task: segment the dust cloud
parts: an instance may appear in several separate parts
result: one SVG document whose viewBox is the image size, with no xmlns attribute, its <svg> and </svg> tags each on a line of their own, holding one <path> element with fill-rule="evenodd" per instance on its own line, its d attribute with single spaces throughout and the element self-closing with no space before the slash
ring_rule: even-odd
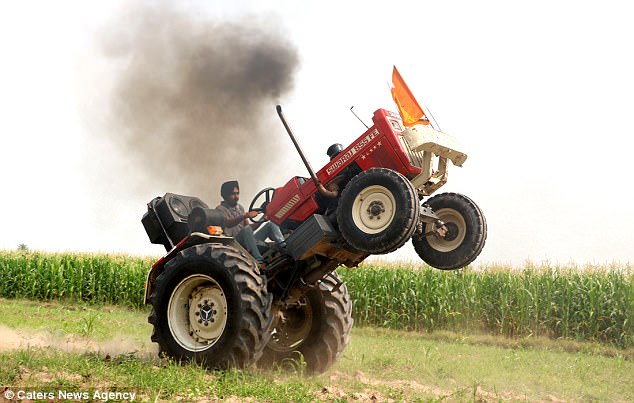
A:
<svg viewBox="0 0 634 403">
<path fill-rule="evenodd" d="M 143 343 L 128 340 L 125 336 L 104 341 L 97 341 L 87 338 L 82 338 L 75 336 L 67 336 L 65 337 L 48 332 L 33 332 L 25 330 L 18 330 L 0 325 L 0 352 L 30 348 L 54 349 L 65 352 L 72 353 L 79 353 L 94 352 L 106 356 L 115 357 L 123 355 L 133 354 L 137 357 L 149 361 L 154 360 L 158 355 L 158 347 L 153 343 L 150 345 Z"/>
<path fill-rule="evenodd" d="M 128 163 L 124 169 L 128 173 L 115 179 L 124 183 L 128 195 L 149 199 L 165 191 L 195 195 L 208 194 L 218 197 L 220 184 L 225 180 L 238 179 L 242 188 L 249 188 L 254 193 L 262 184 L 262 176 L 271 170 L 279 169 L 277 156 L 288 142 L 275 112 L 275 105 L 294 88 L 294 75 L 300 66 L 298 52 L 274 18 L 247 16 L 221 20 L 169 3 L 157 4 L 149 3 L 129 6 L 104 27 L 98 41 L 101 54 L 117 71 L 109 94 L 103 129 L 119 156 Z M 103 183 L 113 179 L 104 177 Z"/>
</svg>

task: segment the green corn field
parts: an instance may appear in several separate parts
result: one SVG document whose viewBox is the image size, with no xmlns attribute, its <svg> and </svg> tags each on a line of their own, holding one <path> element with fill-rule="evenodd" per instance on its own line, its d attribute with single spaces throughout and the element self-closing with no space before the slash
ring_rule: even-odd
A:
<svg viewBox="0 0 634 403">
<path fill-rule="evenodd" d="M 362 269 L 349 269 L 339 270 L 349 289 L 353 301 L 356 324 L 420 331 L 475 329 L 510 337 L 543 336 L 582 340 L 595 340 L 623 346 L 634 346 L 634 272 L 630 267 L 581 271 L 554 267 L 529 268 L 522 270 L 498 269 L 479 272 L 468 270 L 444 272 L 429 268 L 414 268 L 406 266 L 367 266 Z"/>
<path fill-rule="evenodd" d="M 355 325 L 430 332 L 438 330 L 474 331 L 514 337 L 539 336 L 604 342 L 623 347 L 634 347 L 634 271 L 630 265 L 592 268 L 563 267 L 546 265 L 537 267 L 527 264 L 525 269 L 493 268 L 478 270 L 467 269 L 445 272 L 417 265 L 373 263 L 353 269 L 341 268 L 337 270 L 346 283 L 354 305 Z M 143 287 L 153 259 L 118 255 L 62 253 L 57 254 L 21 251 L 0 251 L 0 296 L 7 298 L 25 298 L 37 300 L 63 300 L 95 304 L 117 304 L 140 308 L 143 303 Z"/>
<path fill-rule="evenodd" d="M 152 260 L 120 255 L 63 253 L 11 252 L 0 252 L 0 296 L 8 298 L 24 298 L 38 300 L 65 300 L 92 303 L 117 304 L 139 307 L 143 304 L 143 288 L 147 273 L 153 262 Z"/>
</svg>

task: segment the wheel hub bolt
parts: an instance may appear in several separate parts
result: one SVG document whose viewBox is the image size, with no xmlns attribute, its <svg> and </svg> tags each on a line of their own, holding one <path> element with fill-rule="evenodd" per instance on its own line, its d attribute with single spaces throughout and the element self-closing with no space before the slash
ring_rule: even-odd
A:
<svg viewBox="0 0 634 403">
<path fill-rule="evenodd" d="M 368 206 L 367 211 L 371 216 L 377 216 L 384 212 L 386 212 L 382 203 L 377 201 L 374 201 Z"/>
</svg>

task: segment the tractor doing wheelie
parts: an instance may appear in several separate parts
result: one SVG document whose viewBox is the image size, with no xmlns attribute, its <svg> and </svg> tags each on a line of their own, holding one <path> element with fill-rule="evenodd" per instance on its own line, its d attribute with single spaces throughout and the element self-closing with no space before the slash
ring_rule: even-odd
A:
<svg viewBox="0 0 634 403">
<path fill-rule="evenodd" d="M 255 196 L 249 209 L 263 213 L 256 220 L 270 219 L 285 233 L 286 247 L 282 248 L 273 243 L 263 243 L 258 246 L 266 264 L 260 268 L 248 251 L 232 238 L 223 235 L 224 216 L 217 210 L 211 209 L 199 198 L 168 193 L 151 201 L 142 221 L 151 242 L 165 246 L 168 253 L 154 264 L 148 274 L 144 301 L 153 307 L 148 321 L 153 325 L 152 340 L 159 345 L 160 353 L 178 360 L 192 360 L 212 368 L 244 367 L 255 363 L 263 367 L 288 363 L 301 358 L 310 372 L 323 372 L 334 363 L 347 345 L 352 324 L 352 305 L 346 286 L 335 271 L 338 266 L 356 267 L 370 255 L 391 253 L 411 239 L 415 250 L 422 260 L 437 269 L 452 270 L 468 266 L 480 253 L 486 241 L 487 225 L 481 209 L 468 197 L 455 193 L 443 193 L 427 198 L 446 183 L 448 162 L 461 167 L 467 157 L 452 137 L 433 128 L 395 68 L 392 91 L 399 110 L 398 114 L 382 109 L 373 112 L 373 125 L 347 147 L 335 145 L 329 149 L 331 161 L 316 173 L 311 168 L 278 106 L 278 114 L 310 173 L 310 178 L 295 176 L 281 187 L 264 189 Z M 334 183 L 339 190 L 334 198 L 324 201 L 318 189 Z"/>
</svg>

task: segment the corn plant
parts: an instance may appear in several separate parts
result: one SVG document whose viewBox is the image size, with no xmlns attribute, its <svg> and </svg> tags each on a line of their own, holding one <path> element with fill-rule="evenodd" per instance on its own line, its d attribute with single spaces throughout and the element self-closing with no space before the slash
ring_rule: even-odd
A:
<svg viewBox="0 0 634 403">
<path fill-rule="evenodd" d="M 428 267 L 403 264 L 366 264 L 357 269 L 339 268 L 339 272 L 346 283 L 353 302 L 353 315 L 357 325 L 421 331 L 472 329 L 509 337 L 522 337 L 534 335 L 583 340 L 595 340 L 623 346 L 634 346 L 634 270 L 629 266 L 587 268 L 550 266 L 535 267 L 529 263 L 523 270 L 496 267 L 479 270 L 439 271 Z M 119 255 L 33 252 L 27 251 L 0 252 L 0 296 L 8 298 L 25 298 L 39 300 L 55 299 L 100 304 L 120 304 L 139 308 L 143 302 L 143 287 L 147 271 L 153 263 L 152 259 Z"/>
<path fill-rule="evenodd" d="M 339 268 L 339 272 L 348 286 L 354 305 L 355 324 L 413 330 L 426 330 L 477 328 L 489 333 L 513 337 L 537 335 L 558 338 L 572 338 L 580 340 L 594 340 L 613 343 L 622 346 L 634 346 L 634 273 L 629 267 L 591 270 L 577 270 L 555 267 L 476 271 L 465 269 L 453 272 L 444 272 L 425 267 L 410 267 L 403 265 L 367 265 L 356 269 Z"/>
<path fill-rule="evenodd" d="M 151 264 L 150 259 L 145 259 L 115 255 L 63 253 L 57 254 L 34 252 L 1 252 L 0 257 L 0 296 L 11 298 L 25 298 L 41 300 L 62 299 L 94 303 L 122 304 L 137 307 L 142 305 L 143 289 L 146 273 Z"/>
</svg>

